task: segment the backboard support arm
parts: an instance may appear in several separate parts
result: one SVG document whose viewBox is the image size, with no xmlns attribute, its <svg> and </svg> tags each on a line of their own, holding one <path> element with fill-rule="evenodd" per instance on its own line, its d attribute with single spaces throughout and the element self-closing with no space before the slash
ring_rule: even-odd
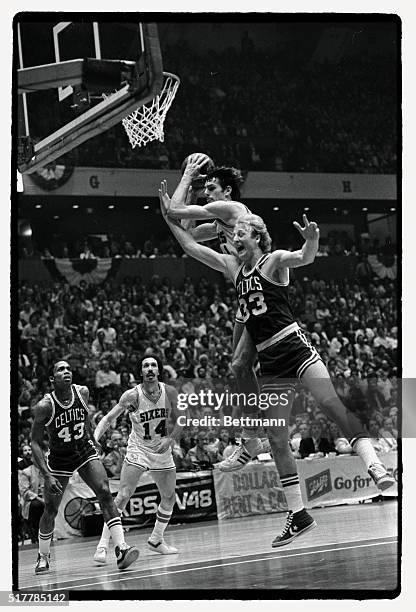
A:
<svg viewBox="0 0 416 612">
<path fill-rule="evenodd" d="M 146 40 L 145 52 L 146 61 L 124 62 L 109 60 L 94 60 L 96 68 L 101 61 L 103 67 L 117 64 L 116 72 L 122 73 L 122 68 L 131 78 L 131 83 L 98 104 L 56 132 L 34 145 L 34 156 L 28 161 L 19 165 L 19 172 L 24 173 L 31 173 L 43 167 L 93 137 L 107 130 L 118 123 L 127 115 L 134 111 L 137 107 L 146 103 L 160 93 L 163 82 L 163 67 L 156 23 L 143 23 L 143 34 Z M 47 81 L 52 82 L 51 88 L 65 84 L 82 84 L 85 79 L 85 62 L 91 61 L 83 59 L 41 66 L 41 78 L 29 69 L 19 69 L 18 88 L 27 93 Z M 56 66 L 64 64 L 66 74 L 64 82 L 57 74 L 61 69 Z M 68 83 L 68 78 L 74 78 L 73 83 Z M 145 79 L 144 71 L 149 71 Z"/>
</svg>

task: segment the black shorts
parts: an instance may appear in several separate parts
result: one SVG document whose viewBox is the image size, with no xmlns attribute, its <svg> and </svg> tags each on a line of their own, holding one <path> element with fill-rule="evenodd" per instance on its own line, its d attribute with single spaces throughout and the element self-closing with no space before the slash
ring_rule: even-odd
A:
<svg viewBox="0 0 416 612">
<path fill-rule="evenodd" d="M 258 353 L 261 370 L 261 376 L 267 378 L 271 377 L 285 379 L 294 385 L 297 379 L 301 377 L 308 367 L 321 359 L 317 351 L 308 341 L 302 330 L 298 329 L 286 337 Z"/>
<path fill-rule="evenodd" d="M 95 460 L 99 460 L 99 455 L 92 441 L 93 440 L 87 440 L 84 444 L 76 449 L 72 448 L 69 452 L 64 455 L 54 453 L 52 448 L 46 455 L 46 462 L 49 470 L 53 476 L 61 476 L 68 477 L 72 476 L 73 472 L 77 470 L 90 461 Z"/>
</svg>

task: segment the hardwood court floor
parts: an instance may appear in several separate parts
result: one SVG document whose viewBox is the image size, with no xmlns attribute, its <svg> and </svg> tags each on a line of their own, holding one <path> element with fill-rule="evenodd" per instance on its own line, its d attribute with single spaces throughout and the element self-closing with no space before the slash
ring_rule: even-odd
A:
<svg viewBox="0 0 416 612">
<path fill-rule="evenodd" d="M 139 591 L 132 597 L 140 599 L 140 592 L 151 590 L 155 599 L 157 590 L 171 590 L 187 589 L 191 594 L 201 590 L 203 597 L 213 598 L 216 590 L 220 592 L 231 589 L 278 589 L 282 590 L 351 589 L 353 598 L 355 589 L 376 590 L 393 590 L 397 588 L 397 501 L 379 503 L 330 507 L 311 511 L 319 526 L 282 548 L 272 549 L 271 542 L 284 526 L 286 514 L 277 514 L 222 521 L 213 521 L 169 527 L 166 540 L 181 551 L 176 555 L 164 556 L 153 553 L 146 548 L 146 540 L 151 530 L 132 530 L 125 536 L 128 543 L 140 546 L 140 556 L 137 562 L 123 572 L 118 571 L 113 553 L 110 548 L 107 565 L 95 565 L 92 558 L 98 538 L 78 539 L 58 542 L 52 548 L 50 573 L 46 575 L 36 576 L 34 572 L 37 550 L 32 547 L 19 549 L 19 588 L 46 591 L 57 589 L 67 590 L 82 598 L 82 591 Z"/>
</svg>

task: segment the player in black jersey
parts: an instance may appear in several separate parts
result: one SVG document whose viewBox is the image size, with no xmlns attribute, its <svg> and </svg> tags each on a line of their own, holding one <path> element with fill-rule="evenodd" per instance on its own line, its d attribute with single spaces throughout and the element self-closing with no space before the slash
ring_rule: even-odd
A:
<svg viewBox="0 0 416 612">
<path fill-rule="evenodd" d="M 94 444 L 88 416 L 88 406 L 89 392 L 87 387 L 72 384 L 72 373 L 69 364 L 64 360 L 54 363 L 51 379 L 55 390 L 45 396 L 34 408 L 34 420 L 31 433 L 31 444 L 34 461 L 44 476 L 44 496 L 45 508 L 39 524 L 39 551 L 35 570 L 36 574 L 49 572 L 50 548 L 55 522 L 61 500 L 69 479 L 75 470 L 94 492 L 100 504 L 104 518 L 114 540 L 118 569 L 125 569 L 139 557 L 139 549 L 127 545 L 125 541 L 120 517 L 110 492 L 107 475 Z M 49 450 L 45 457 L 42 450 L 45 428 L 49 437 Z"/>
<path fill-rule="evenodd" d="M 244 215 L 238 219 L 234 232 L 234 242 L 238 256 L 220 254 L 196 242 L 178 225 L 174 225 L 166 215 L 165 205 L 161 197 L 161 210 L 173 233 L 188 255 L 223 273 L 228 273 L 235 283 L 241 312 L 245 322 L 245 332 L 250 335 L 256 346 L 262 371 L 265 381 L 261 386 L 261 391 L 280 396 L 287 390 L 289 402 L 276 405 L 269 404 L 267 418 L 285 419 L 286 427 L 269 427 L 267 431 L 275 463 L 281 479 L 290 511 L 284 530 L 273 542 L 272 547 L 281 546 L 316 524 L 303 507 L 295 460 L 289 445 L 288 423 L 293 397 L 294 380 L 298 378 L 313 394 L 323 410 L 351 440 L 351 446 L 364 462 L 369 473 L 379 488 L 383 491 L 395 483 L 379 460 L 366 431 L 357 417 L 345 407 L 337 395 L 327 370 L 318 353 L 307 341 L 294 318 L 288 298 L 287 287 L 289 280 L 288 269 L 312 263 L 318 250 L 319 230 L 315 222 L 309 223 L 307 216 L 303 216 L 304 226 L 293 223 L 305 240 L 302 249 L 293 252 L 282 250 L 271 251 L 271 240 L 263 220 L 257 215 Z"/>
</svg>

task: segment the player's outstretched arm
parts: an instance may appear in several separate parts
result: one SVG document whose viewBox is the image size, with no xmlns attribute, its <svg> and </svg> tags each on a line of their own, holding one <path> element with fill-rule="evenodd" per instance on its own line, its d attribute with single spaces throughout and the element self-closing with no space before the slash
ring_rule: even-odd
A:
<svg viewBox="0 0 416 612">
<path fill-rule="evenodd" d="M 295 251 L 277 250 L 272 253 L 269 259 L 269 265 L 278 265 L 284 267 L 293 268 L 311 264 L 314 260 L 319 248 L 319 229 L 316 222 L 309 222 L 305 213 L 303 216 L 304 228 L 297 221 L 293 222 L 294 225 L 305 240 L 302 249 Z"/>
<path fill-rule="evenodd" d="M 196 204 L 192 205 L 184 205 L 176 207 L 175 208 L 171 205 L 168 212 L 168 216 L 172 219 L 182 219 L 203 220 L 219 218 L 228 223 L 233 213 L 232 205 L 226 201 L 218 201 L 206 204 L 202 206 Z"/>
<path fill-rule="evenodd" d="M 31 430 L 31 444 L 33 460 L 49 484 L 49 489 L 52 494 L 60 494 L 63 490 L 60 483 L 49 471 L 42 449 L 46 422 L 48 422 L 52 415 L 52 406 L 49 399 L 43 399 L 34 407 L 34 418 Z"/>
<path fill-rule="evenodd" d="M 181 245 L 185 252 L 190 256 L 210 267 L 223 273 L 233 275 L 238 267 L 238 260 L 233 256 L 220 254 L 204 245 L 198 244 L 192 236 L 188 234 L 178 222 L 173 222 L 168 218 L 166 208 L 166 182 L 162 181 L 159 191 L 159 196 L 162 214 L 175 237 Z"/>
<path fill-rule="evenodd" d="M 108 428 L 112 422 L 116 420 L 125 410 L 128 410 L 131 405 L 134 401 L 137 394 L 134 389 L 129 389 L 121 395 L 119 402 L 100 420 L 95 429 L 93 435 L 94 439 L 98 442 L 99 440 Z"/>
</svg>

